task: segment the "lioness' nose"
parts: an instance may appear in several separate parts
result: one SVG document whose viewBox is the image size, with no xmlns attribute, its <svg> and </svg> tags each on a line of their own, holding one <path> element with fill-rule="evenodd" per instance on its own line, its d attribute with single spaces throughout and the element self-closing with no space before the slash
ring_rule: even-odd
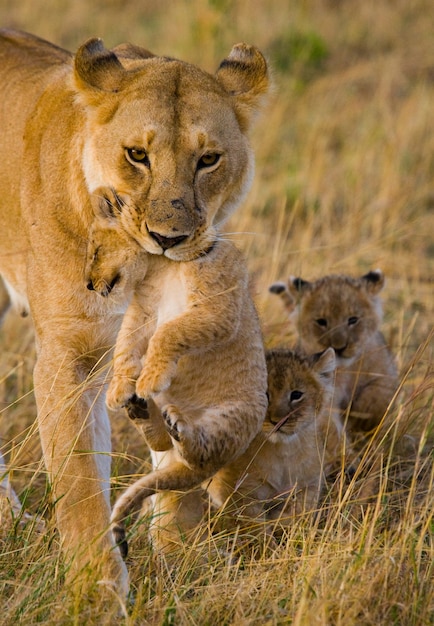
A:
<svg viewBox="0 0 434 626">
<path fill-rule="evenodd" d="M 173 237 L 167 237 L 155 232 L 148 232 L 152 238 L 158 243 L 163 250 L 166 250 L 178 244 L 187 239 L 188 235 L 184 235 Z"/>
</svg>

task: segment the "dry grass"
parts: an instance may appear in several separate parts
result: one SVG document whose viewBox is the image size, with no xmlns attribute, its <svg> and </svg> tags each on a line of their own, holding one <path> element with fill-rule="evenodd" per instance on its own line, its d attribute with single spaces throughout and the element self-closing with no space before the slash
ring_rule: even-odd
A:
<svg viewBox="0 0 434 626">
<path fill-rule="evenodd" d="M 434 9 L 431 0 L 264 1 L 230 0 L 150 0 L 142 3 L 131 0 L 59 0 L 50 4 L 40 0 L 2 0 L 0 14 L 1 25 L 23 28 L 73 49 L 89 36 L 100 35 L 109 46 L 128 39 L 158 52 L 178 56 L 213 70 L 234 43 L 243 39 L 264 49 L 275 68 L 275 93 L 252 138 L 257 155 L 257 174 L 251 195 L 228 226 L 234 240 L 245 251 L 254 281 L 268 347 L 290 343 L 293 336 L 279 302 L 267 290 L 269 283 L 293 273 L 311 279 L 330 272 L 361 273 L 380 266 L 387 276 L 384 331 L 396 355 L 402 376 L 402 390 L 391 413 L 393 423 L 387 447 L 375 440 L 383 460 L 375 465 L 377 494 L 363 506 L 358 498 L 363 479 L 331 486 L 319 514 L 297 518 L 276 550 L 257 545 L 257 552 L 228 556 L 233 549 L 230 536 L 224 533 L 177 554 L 173 569 L 153 558 L 143 532 L 132 540 L 130 568 L 135 598 L 127 624 L 334 624 L 388 624 L 421 626 L 434 623 L 433 558 L 433 419 L 434 131 L 434 42 L 432 35 Z M 120 623 L 110 610 L 65 588 L 57 534 L 51 527 L 41 537 L 31 525 L 23 527 L 16 522 L 0 542 L 1 623 L 90 624 Z M 9 314 L 0 334 L 0 429 L 13 470 L 11 477 L 30 511 L 50 516 L 51 506 L 35 430 L 31 375 L 34 354 L 30 324 Z M 114 477 L 137 471 L 147 462 L 146 453 L 125 419 L 121 417 L 114 423 Z M 418 437 L 417 449 L 403 458 L 394 446 L 407 428 Z"/>
</svg>

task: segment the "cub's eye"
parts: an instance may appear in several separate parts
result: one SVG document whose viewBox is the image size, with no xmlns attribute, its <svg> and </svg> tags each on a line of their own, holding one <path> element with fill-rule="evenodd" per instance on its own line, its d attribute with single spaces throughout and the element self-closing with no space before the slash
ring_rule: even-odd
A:
<svg viewBox="0 0 434 626">
<path fill-rule="evenodd" d="M 303 391 L 295 390 L 291 392 L 290 397 L 290 402 L 297 402 L 301 400 L 304 395 Z"/>
<path fill-rule="evenodd" d="M 205 153 L 199 160 L 197 165 L 197 169 L 207 168 L 216 165 L 220 159 L 221 154 L 215 153 Z"/>
<path fill-rule="evenodd" d="M 359 318 L 355 316 L 353 316 L 348 318 L 348 325 L 351 326 L 357 324 L 359 320 Z"/>
<path fill-rule="evenodd" d="M 318 326 L 325 328 L 327 327 L 327 320 L 324 318 L 318 318 L 320 319 L 316 319 L 315 321 Z"/>
<path fill-rule="evenodd" d="M 150 162 L 147 153 L 144 149 L 136 148 L 127 148 L 126 151 L 127 158 L 131 161 L 135 163 L 139 163 L 143 164 L 147 167 L 150 167 Z"/>
</svg>

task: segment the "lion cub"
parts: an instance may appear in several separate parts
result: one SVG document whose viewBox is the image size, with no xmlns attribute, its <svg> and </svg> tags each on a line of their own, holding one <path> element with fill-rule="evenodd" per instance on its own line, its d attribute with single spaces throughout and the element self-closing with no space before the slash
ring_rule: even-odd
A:
<svg viewBox="0 0 434 626">
<path fill-rule="evenodd" d="M 213 503 L 236 516 L 261 521 L 279 520 L 280 524 L 288 524 L 293 515 L 316 507 L 327 474 L 339 459 L 341 447 L 341 428 L 330 415 L 335 365 L 334 351 L 330 348 L 322 353 L 307 357 L 286 349 L 278 349 L 267 352 L 269 406 L 261 432 L 257 435 L 244 454 L 221 469 L 206 487 Z"/>
<path fill-rule="evenodd" d="M 290 277 L 286 283 L 278 282 L 270 285 L 270 291 L 281 297 L 298 331 L 300 348 L 308 355 L 332 346 L 337 356 L 337 366 L 334 396 L 334 406 L 344 413 L 348 412 L 349 427 L 358 430 L 370 430 L 380 423 L 398 387 L 398 376 L 396 364 L 380 330 L 382 315 L 381 303 L 378 295 L 384 285 L 384 275 L 379 269 L 357 278 L 341 275 L 329 275 L 310 283 L 300 278 Z"/>
<path fill-rule="evenodd" d="M 125 315 L 116 343 L 114 355 L 114 372 L 105 398 L 110 409 L 126 406 L 135 397 L 152 400 L 164 420 L 155 438 L 155 419 L 141 419 L 143 432 L 151 448 L 159 450 L 173 449 L 170 462 L 167 466 L 152 472 L 132 485 L 116 503 L 112 517 L 115 536 L 121 543 L 123 538 L 123 520 L 138 502 L 160 490 L 186 491 L 212 476 L 222 467 L 244 452 L 261 427 L 267 410 L 267 372 L 260 324 L 249 290 L 249 279 L 242 256 L 232 243 L 218 239 L 203 254 L 188 262 L 174 261 L 164 256 L 146 255 L 146 264 L 137 263 L 133 251 L 142 254 L 136 243 L 119 231 L 117 237 L 112 237 L 112 228 L 104 228 L 105 221 L 96 220 L 91 235 L 85 279 L 104 296 L 105 287 L 127 276 L 127 284 L 136 283 L 133 298 Z M 108 276 L 104 277 L 104 269 L 107 264 Z"/>
</svg>

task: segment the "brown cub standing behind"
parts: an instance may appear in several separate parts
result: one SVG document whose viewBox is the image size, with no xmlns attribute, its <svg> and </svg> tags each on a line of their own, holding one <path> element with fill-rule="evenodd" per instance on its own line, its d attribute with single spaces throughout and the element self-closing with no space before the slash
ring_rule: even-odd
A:
<svg viewBox="0 0 434 626">
<path fill-rule="evenodd" d="M 161 490 L 185 491 L 200 484 L 245 451 L 261 428 L 267 408 L 267 374 L 260 324 L 249 290 L 248 273 L 241 255 L 232 243 L 217 238 L 206 252 L 186 262 L 172 260 L 162 255 L 147 255 L 144 264 L 135 260 L 134 249 L 139 257 L 144 254 L 136 243 L 120 231 L 113 237 L 113 224 L 107 226 L 107 220 L 96 219 L 92 230 L 86 272 L 87 285 L 105 295 L 107 285 L 115 285 L 124 280 L 126 286 L 136 282 L 133 298 L 125 315 L 117 340 L 114 356 L 114 373 L 107 392 L 107 405 L 113 409 L 125 406 L 136 397 L 153 401 L 163 419 L 156 423 L 154 409 L 149 419 L 141 419 L 142 429 L 151 449 L 169 451 L 165 465 L 137 481 L 118 499 L 112 514 L 113 529 L 118 543 L 122 544 L 124 537 L 123 519 L 145 498 Z"/>
<path fill-rule="evenodd" d="M 381 421 L 398 387 L 398 374 L 394 359 L 380 330 L 382 315 L 381 303 L 378 295 L 384 285 L 384 275 L 379 269 L 368 273 L 359 278 L 354 278 L 344 275 L 329 275 L 312 282 L 290 276 L 287 282 L 278 282 L 270 285 L 270 291 L 281 297 L 298 332 L 300 348 L 308 355 L 333 346 L 337 357 L 337 366 L 333 405 L 345 416 L 348 411 L 348 424 L 350 429 L 367 431 L 376 427 Z"/>
</svg>

